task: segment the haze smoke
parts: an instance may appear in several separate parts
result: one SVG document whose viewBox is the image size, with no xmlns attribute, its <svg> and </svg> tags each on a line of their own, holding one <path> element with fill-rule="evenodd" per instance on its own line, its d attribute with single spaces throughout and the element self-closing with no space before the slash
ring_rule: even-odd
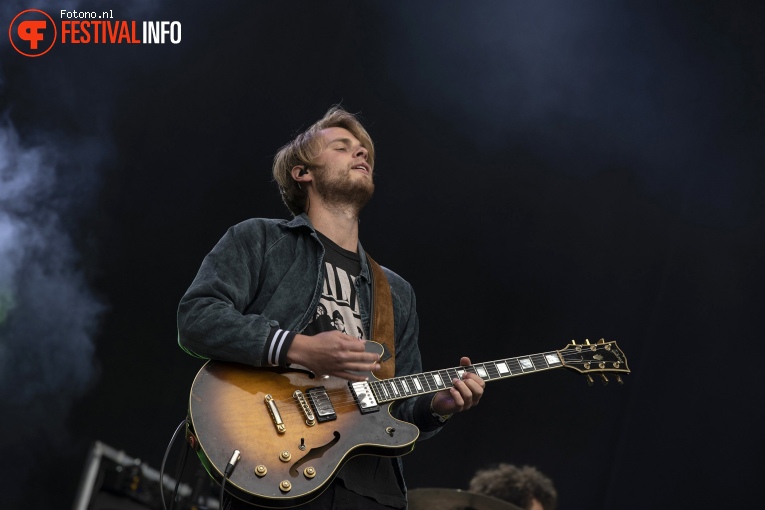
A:
<svg viewBox="0 0 765 510">
<path fill-rule="evenodd" d="M 98 381 L 99 369 L 95 356 L 98 323 L 107 306 L 90 290 L 87 278 L 95 269 L 84 264 L 79 240 L 83 216 L 91 215 L 113 144 L 110 132 L 114 101 L 124 77 L 135 63 L 129 59 L 147 58 L 145 53 L 120 60 L 119 48 L 111 49 L 110 58 L 95 66 L 87 59 L 77 59 L 62 51 L 31 60 L 15 53 L 6 37 L 0 42 L 3 58 L 0 73 L 0 107 L 6 114 L 0 125 L 0 423 L 3 432 L 0 442 L 5 467 L 2 471 L 4 508 L 42 508 L 63 503 L 53 480 L 49 491 L 28 491 L 40 476 L 51 477 L 43 471 L 54 462 L 79 473 L 83 438 L 70 431 L 67 425 L 72 406 Z M 76 1 L 66 3 L 40 2 L 33 6 L 18 0 L 11 0 L 0 5 L 0 14 L 7 24 L 24 9 L 39 8 L 58 20 L 60 10 L 100 10 L 102 6 Z M 115 19 L 142 18 L 157 7 L 147 1 L 113 4 Z M 89 71 L 99 76 L 98 87 L 84 88 L 72 77 Z M 87 98 L 88 112 L 77 110 Z"/>
<path fill-rule="evenodd" d="M 0 398 L 3 424 L 0 447 L 13 467 L 9 487 L 24 481 L 36 464 L 34 453 L 50 456 L 67 449 L 68 435 L 64 426 L 70 406 L 96 379 L 93 335 L 104 307 L 90 292 L 78 264 L 79 258 L 71 239 L 62 224 L 62 217 L 67 211 L 67 202 L 55 193 L 58 180 L 55 157 L 48 147 L 23 148 L 15 129 L 6 121 L 0 128 Z"/>
<path fill-rule="evenodd" d="M 752 194 L 752 175 L 763 155 L 762 149 L 753 149 L 747 132 L 733 122 L 743 98 L 752 93 L 747 81 L 746 59 L 730 41 L 721 21 L 717 26 L 694 14 L 678 14 L 672 6 L 597 2 L 589 4 L 552 0 L 529 2 L 486 1 L 478 3 L 425 1 L 406 5 L 406 12 L 380 9 L 396 37 L 385 40 L 385 58 L 389 80 L 419 106 L 424 106 L 468 137 L 479 149 L 496 154 L 521 146 L 555 171 L 587 178 L 613 166 L 630 169 L 647 194 L 676 201 L 678 193 L 689 201 L 689 212 L 733 221 L 730 204 L 760 200 Z M 709 39 L 718 43 L 710 50 Z M 704 30 L 704 38 L 693 33 Z"/>
</svg>

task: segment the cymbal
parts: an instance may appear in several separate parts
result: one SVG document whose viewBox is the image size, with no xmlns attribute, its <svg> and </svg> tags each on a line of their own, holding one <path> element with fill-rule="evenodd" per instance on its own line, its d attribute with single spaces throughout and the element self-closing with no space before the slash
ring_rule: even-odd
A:
<svg viewBox="0 0 765 510">
<path fill-rule="evenodd" d="M 473 492 L 457 489 L 435 488 L 421 488 L 408 490 L 408 510 L 523 510 L 522 508 L 500 499 Z"/>
</svg>

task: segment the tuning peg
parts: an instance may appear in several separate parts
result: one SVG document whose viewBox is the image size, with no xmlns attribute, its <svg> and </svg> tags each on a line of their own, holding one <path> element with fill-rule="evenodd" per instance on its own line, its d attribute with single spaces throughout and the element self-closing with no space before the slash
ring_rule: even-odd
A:
<svg viewBox="0 0 765 510">
<path fill-rule="evenodd" d="M 608 384 L 609 380 L 607 378 L 605 374 L 601 373 L 600 372 L 601 379 L 602 377 L 602 382 L 604 386 Z"/>
<path fill-rule="evenodd" d="M 597 343 L 600 344 L 604 344 L 605 342 L 604 338 L 600 338 Z"/>
<path fill-rule="evenodd" d="M 576 340 L 574 339 L 572 339 L 571 342 L 573 345 L 576 345 Z"/>
<path fill-rule="evenodd" d="M 617 373 L 616 378 L 617 381 L 620 385 L 623 384 L 623 381 L 621 377 Z"/>
<path fill-rule="evenodd" d="M 586 345 L 590 345 L 590 343 L 589 339 L 585 339 L 585 343 Z"/>
<path fill-rule="evenodd" d="M 587 381 L 589 386 L 592 386 L 594 382 L 594 381 L 591 375 L 589 374 L 585 374 Z"/>
</svg>

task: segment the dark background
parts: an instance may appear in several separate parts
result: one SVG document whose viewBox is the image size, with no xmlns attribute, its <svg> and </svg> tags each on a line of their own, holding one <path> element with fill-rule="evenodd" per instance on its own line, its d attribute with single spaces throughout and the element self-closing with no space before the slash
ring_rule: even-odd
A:
<svg viewBox="0 0 765 510">
<path fill-rule="evenodd" d="M 366 250 L 411 282 L 417 292 L 425 370 L 455 366 L 462 354 L 483 361 L 562 348 L 572 339 L 617 340 L 632 368 L 623 385 L 588 386 L 582 376 L 560 370 L 490 384 L 480 406 L 454 419 L 435 439 L 421 443 L 405 460 L 409 487 L 465 488 L 474 470 L 498 462 L 535 465 L 556 482 L 561 509 L 742 508 L 761 505 L 759 464 L 763 456 L 763 335 L 765 235 L 765 69 L 764 4 L 718 0 L 645 2 L 489 1 L 225 1 L 191 6 L 188 2 L 3 3 L 5 24 L 25 8 L 114 10 L 116 19 L 182 21 L 181 45 L 57 45 L 44 57 L 27 59 L 0 42 L 0 373 L 3 508 L 71 508 L 90 444 L 97 439 L 158 469 L 173 432 L 185 415 L 189 388 L 201 362 L 184 354 L 176 345 L 175 309 L 203 258 L 229 226 L 252 216 L 288 217 L 269 172 L 275 151 L 335 103 L 361 115 L 378 148 L 376 196 L 362 215 L 361 236 Z"/>
</svg>

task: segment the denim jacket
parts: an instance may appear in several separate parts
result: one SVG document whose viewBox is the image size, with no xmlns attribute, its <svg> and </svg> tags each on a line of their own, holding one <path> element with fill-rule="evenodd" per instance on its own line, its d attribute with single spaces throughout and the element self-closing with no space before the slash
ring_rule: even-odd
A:
<svg viewBox="0 0 765 510">
<path fill-rule="evenodd" d="M 273 327 L 300 332 L 307 326 L 314 314 L 321 296 L 324 276 L 324 248 L 308 218 L 303 214 L 291 220 L 250 219 L 231 227 L 204 260 L 193 282 L 181 300 L 178 311 L 178 342 L 187 353 L 200 357 L 245 363 L 255 366 L 264 366 L 264 348 Z M 400 376 L 422 372 L 421 359 L 417 341 L 419 325 L 414 292 L 410 284 L 391 270 L 383 269 L 390 285 L 394 311 L 395 353 L 395 375 Z M 428 438 L 437 432 L 439 425 L 430 412 L 431 394 L 402 401 L 395 409 L 395 417 L 417 425 L 421 432 L 420 439 Z M 371 318 L 372 278 L 365 253 L 359 243 L 361 272 L 355 283 L 365 335 L 369 339 Z M 400 489 L 404 493 L 401 462 L 398 458 L 396 475 Z"/>
</svg>

